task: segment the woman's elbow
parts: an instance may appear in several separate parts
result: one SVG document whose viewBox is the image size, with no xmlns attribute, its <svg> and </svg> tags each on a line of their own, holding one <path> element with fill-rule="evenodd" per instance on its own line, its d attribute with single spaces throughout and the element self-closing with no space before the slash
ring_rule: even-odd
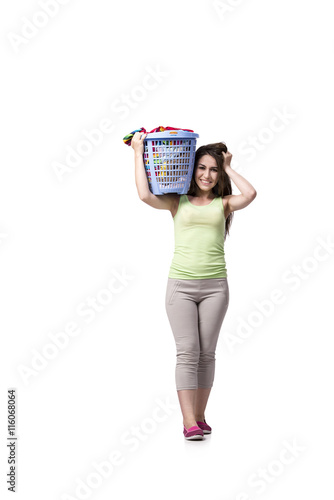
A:
<svg viewBox="0 0 334 500">
<path fill-rule="evenodd" d="M 256 190 L 254 189 L 250 194 L 251 201 L 252 201 L 256 198 L 257 194 Z"/>
</svg>

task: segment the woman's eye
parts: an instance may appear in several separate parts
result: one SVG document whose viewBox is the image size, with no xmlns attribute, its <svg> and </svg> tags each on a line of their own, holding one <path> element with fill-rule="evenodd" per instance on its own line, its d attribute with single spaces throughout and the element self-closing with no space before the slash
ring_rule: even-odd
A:
<svg viewBox="0 0 334 500">
<path fill-rule="evenodd" d="M 215 168 L 211 169 L 211 170 L 215 172 L 219 171 Z M 200 166 L 200 167 L 198 168 L 202 170 L 206 168 L 202 166 Z"/>
</svg>

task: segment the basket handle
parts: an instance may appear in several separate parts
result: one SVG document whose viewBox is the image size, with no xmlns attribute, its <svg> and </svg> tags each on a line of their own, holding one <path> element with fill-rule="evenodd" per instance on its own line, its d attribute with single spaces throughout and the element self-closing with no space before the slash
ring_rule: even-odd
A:
<svg viewBox="0 0 334 500">
<path fill-rule="evenodd" d="M 194 132 L 194 131 L 190 129 L 186 129 L 171 127 L 165 127 L 159 126 L 149 132 L 148 133 L 144 127 L 135 130 L 128 134 L 123 138 L 123 141 L 126 145 L 131 146 L 131 142 L 132 138 L 136 132 L 142 132 L 145 134 L 153 133 L 158 132 L 171 131 L 169 135 L 176 135 L 179 133 L 174 131 L 181 131 Z"/>
</svg>

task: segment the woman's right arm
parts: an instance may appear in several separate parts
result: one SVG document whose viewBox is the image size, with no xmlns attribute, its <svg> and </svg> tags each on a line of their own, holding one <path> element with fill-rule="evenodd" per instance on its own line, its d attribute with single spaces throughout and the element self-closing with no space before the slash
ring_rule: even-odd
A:
<svg viewBox="0 0 334 500">
<path fill-rule="evenodd" d="M 172 211 L 176 204 L 179 195 L 172 193 L 157 196 L 152 193 L 149 188 L 147 176 L 146 174 L 143 156 L 144 150 L 144 140 L 147 134 L 143 134 L 140 132 L 136 132 L 131 141 L 131 146 L 134 150 L 135 162 L 135 179 L 137 190 L 140 200 L 155 208 L 168 210 Z"/>
<path fill-rule="evenodd" d="M 146 134 L 143 134 L 142 138 L 140 138 L 140 132 L 136 132 L 133 137 L 131 141 L 131 146 L 134 150 L 135 168 L 135 180 L 138 193 L 139 197 L 142 201 L 148 196 L 150 191 L 149 189 L 148 180 L 146 175 L 143 157 L 144 149 L 143 141 Z"/>
</svg>

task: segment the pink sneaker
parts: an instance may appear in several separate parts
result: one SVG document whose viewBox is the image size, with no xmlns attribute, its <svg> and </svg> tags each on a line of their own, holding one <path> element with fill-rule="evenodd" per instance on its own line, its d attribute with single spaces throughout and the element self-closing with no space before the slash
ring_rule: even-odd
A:
<svg viewBox="0 0 334 500">
<path fill-rule="evenodd" d="M 205 422 L 205 419 L 204 422 L 197 421 L 196 423 L 197 423 L 200 428 L 203 432 L 205 434 L 210 434 L 212 432 L 212 428 Z"/>
<path fill-rule="evenodd" d="M 193 426 L 188 429 L 184 426 L 183 432 L 186 439 L 189 440 L 196 440 L 203 439 L 203 436 L 204 434 L 200 427 L 196 426 Z"/>
</svg>

